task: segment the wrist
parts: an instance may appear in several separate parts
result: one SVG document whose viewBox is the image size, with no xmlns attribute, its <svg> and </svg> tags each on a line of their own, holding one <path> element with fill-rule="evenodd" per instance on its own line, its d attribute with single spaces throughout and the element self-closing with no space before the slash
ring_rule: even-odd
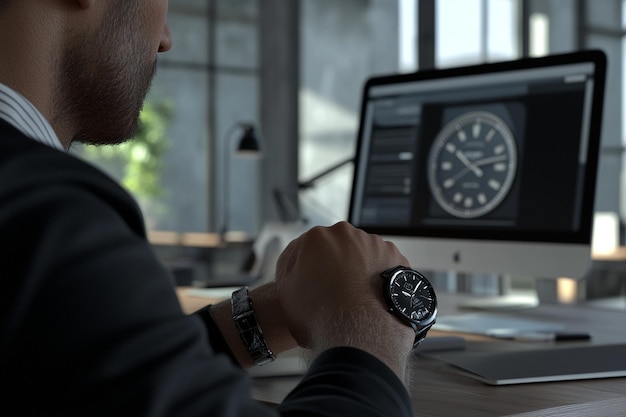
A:
<svg viewBox="0 0 626 417">
<path fill-rule="evenodd" d="M 311 344 L 310 348 L 314 357 L 328 349 L 341 346 L 357 348 L 375 356 L 396 373 L 401 380 L 405 380 L 407 360 L 412 349 L 415 333 L 412 328 L 402 323 L 384 309 L 363 306 L 352 309 L 334 310 L 330 312 L 320 312 L 316 314 L 317 318 L 311 329 Z"/>
</svg>

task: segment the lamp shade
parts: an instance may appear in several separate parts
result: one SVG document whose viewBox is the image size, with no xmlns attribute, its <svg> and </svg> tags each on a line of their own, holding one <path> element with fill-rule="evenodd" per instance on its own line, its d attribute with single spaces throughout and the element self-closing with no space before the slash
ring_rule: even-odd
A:
<svg viewBox="0 0 626 417">
<path fill-rule="evenodd" d="M 229 213 L 231 208 L 229 190 L 231 186 L 230 177 L 231 166 L 230 161 L 233 155 L 231 146 L 236 139 L 237 143 L 235 150 L 235 155 L 239 157 L 248 157 L 252 159 L 260 159 L 262 155 L 260 144 L 260 140 L 258 138 L 253 124 L 240 122 L 233 126 L 233 129 L 238 128 L 243 129 L 243 133 L 238 139 L 231 129 L 225 141 L 224 152 L 224 168 L 223 205 L 224 203 L 222 226 L 220 230 L 222 239 L 226 242 L 226 233 L 230 230 L 229 217 Z"/>
<path fill-rule="evenodd" d="M 241 154 L 253 156 L 261 156 L 260 142 L 256 135 L 255 128 L 251 125 L 244 125 L 244 132 L 239 142 L 236 152 L 241 155 Z"/>
</svg>

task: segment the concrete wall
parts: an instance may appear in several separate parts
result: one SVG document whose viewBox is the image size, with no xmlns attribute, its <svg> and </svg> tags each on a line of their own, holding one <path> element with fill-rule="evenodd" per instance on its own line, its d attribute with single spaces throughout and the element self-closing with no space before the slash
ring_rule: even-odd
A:
<svg viewBox="0 0 626 417">
<path fill-rule="evenodd" d="M 398 3 L 392 0 L 301 0 L 301 33 L 300 140 L 300 179 L 305 180 L 338 162 L 353 155 L 355 150 L 362 88 L 368 76 L 398 72 Z M 346 218 L 351 184 L 351 166 L 346 166 L 319 181 L 314 189 L 301 192 L 301 205 L 303 214 L 313 224 L 329 224 Z"/>
</svg>

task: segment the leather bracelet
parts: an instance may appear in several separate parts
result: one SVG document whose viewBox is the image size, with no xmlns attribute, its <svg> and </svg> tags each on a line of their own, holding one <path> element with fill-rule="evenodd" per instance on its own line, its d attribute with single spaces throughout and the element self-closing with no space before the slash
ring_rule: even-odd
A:
<svg viewBox="0 0 626 417">
<path fill-rule="evenodd" d="M 258 365 L 263 365 L 274 361 L 275 357 L 273 353 L 267 345 L 253 309 L 252 301 L 249 296 L 249 291 L 247 286 L 233 292 L 231 298 L 231 303 L 233 319 L 240 336 L 252 359 Z"/>
</svg>

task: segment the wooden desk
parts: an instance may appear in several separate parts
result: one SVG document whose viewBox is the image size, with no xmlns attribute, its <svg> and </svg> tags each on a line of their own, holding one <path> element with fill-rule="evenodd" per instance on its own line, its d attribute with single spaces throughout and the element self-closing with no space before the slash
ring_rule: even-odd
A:
<svg viewBox="0 0 626 417">
<path fill-rule="evenodd" d="M 620 399 L 622 407 L 618 415 L 626 415 L 626 378 L 614 378 L 501 386 L 490 386 L 470 378 L 443 362 L 419 356 L 411 363 L 415 377 L 410 385 L 414 406 L 420 416 L 500 416 L 531 412 L 541 416 L 538 410 L 604 400 Z M 538 307 L 511 313 L 521 317 L 564 324 L 567 330 L 592 333 L 592 342 L 580 342 L 596 344 L 626 343 L 626 311 L 597 309 L 589 306 L 571 305 L 542 305 Z M 468 341 L 468 351 L 501 351 L 515 349 L 538 349 L 537 343 L 485 340 Z M 466 298 L 458 295 L 440 294 L 440 303 L 443 307 L 443 314 L 453 314 L 457 312 L 457 308 Z M 596 416 L 603 415 L 587 408 L 587 414 L 578 415 Z M 576 415 L 572 409 L 566 415 Z M 433 332 L 431 336 L 437 336 L 437 332 Z M 577 407 L 584 411 L 585 406 Z"/>
<path fill-rule="evenodd" d="M 528 412 L 535 416 L 539 416 L 539 410 L 555 407 L 579 404 L 595 401 L 623 398 L 621 416 L 626 410 L 626 380 L 621 378 L 499 386 L 490 386 L 461 374 L 455 369 L 443 362 L 419 356 L 412 364 L 415 377 L 409 386 L 415 410 L 419 416 L 435 416 L 439 417 L 466 416 L 478 417 L 505 416 Z M 595 412 L 579 416 L 606 416 Z M 552 414 L 569 416 L 575 414 Z"/>
<path fill-rule="evenodd" d="M 214 297 L 204 297 L 194 296 L 187 293 L 193 288 L 189 287 L 177 287 L 176 290 L 179 299 L 183 310 L 186 314 L 190 314 L 210 304 L 216 303 L 222 300 L 224 298 Z"/>
<path fill-rule="evenodd" d="M 417 355 L 410 364 L 412 379 L 409 386 L 415 410 L 418 416 L 457 417 L 461 416 L 478 417 L 507 416 L 529 412 L 523 417 L 551 415 L 616 417 L 626 415 L 626 378 L 619 378 L 497 386 L 490 386 L 470 378 L 443 362 Z M 626 343 L 626 311 L 600 309 L 588 306 L 542 305 L 536 308 L 516 312 L 522 317 L 563 323 L 569 331 L 589 331 L 593 336 L 592 343 L 598 344 L 615 343 Z M 279 403 L 299 381 L 300 377 L 255 378 L 253 393 L 256 399 L 271 403 Z M 525 342 L 498 341 L 477 337 L 468 337 L 467 349 L 471 351 L 498 351 L 523 348 Z M 442 315 L 456 313 L 458 304 L 466 300 L 466 296 L 439 294 Z M 188 298 L 181 292 L 183 305 L 191 306 L 186 311 L 192 311 L 208 303 L 206 299 Z M 450 334 L 432 331 L 428 337 Z M 540 411 L 554 407 L 565 407 L 549 411 Z"/>
</svg>

